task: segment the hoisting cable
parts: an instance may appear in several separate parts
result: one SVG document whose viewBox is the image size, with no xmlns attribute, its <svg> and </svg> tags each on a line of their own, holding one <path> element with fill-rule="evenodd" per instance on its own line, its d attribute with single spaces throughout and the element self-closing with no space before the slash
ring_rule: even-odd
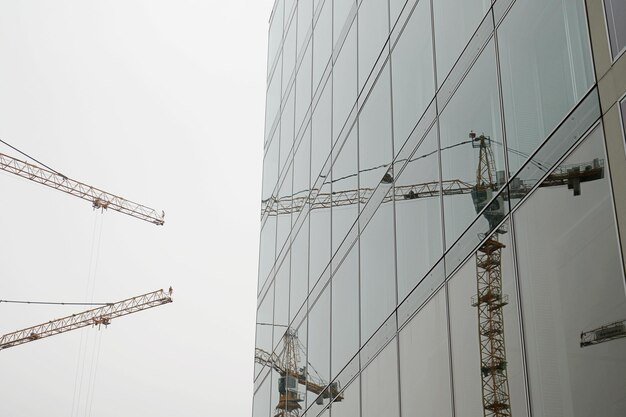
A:
<svg viewBox="0 0 626 417">
<path fill-rule="evenodd" d="M 63 174 L 57 171 L 24 152 L 1 139 L 0 138 L 0 142 L 4 144 L 29 159 L 36 162 L 51 171 L 67 179 L 67 177 Z"/>
</svg>

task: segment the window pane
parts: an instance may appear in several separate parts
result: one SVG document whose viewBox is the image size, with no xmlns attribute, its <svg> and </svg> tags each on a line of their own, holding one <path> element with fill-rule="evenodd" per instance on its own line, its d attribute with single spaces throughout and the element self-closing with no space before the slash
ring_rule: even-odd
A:
<svg viewBox="0 0 626 417">
<path fill-rule="evenodd" d="M 356 220 L 359 208 L 358 201 L 354 202 L 353 197 L 358 190 L 358 182 L 357 161 L 358 153 L 356 128 L 354 128 L 344 144 L 332 168 L 332 197 L 333 201 L 332 212 L 332 239 L 333 253 L 335 252 Z"/>
<path fill-rule="evenodd" d="M 298 32 L 297 36 L 298 42 L 298 56 L 300 53 L 300 51 L 308 40 L 305 36 L 311 27 L 312 23 L 313 4 L 312 0 L 299 0 L 298 3 L 297 17 L 298 21 L 297 23 L 298 27 L 297 28 Z"/>
<path fill-rule="evenodd" d="M 269 215 L 261 232 L 259 263 L 258 290 L 260 291 L 262 286 L 266 279 L 270 270 L 274 264 L 275 258 L 276 228 L 276 216 L 272 215 Z"/>
<path fill-rule="evenodd" d="M 619 415 L 623 412 L 626 401 L 626 339 L 606 340 L 607 332 L 598 331 L 592 333 L 600 343 L 581 348 L 582 334 L 626 318 L 626 301 L 613 206 L 607 171 L 600 177 L 597 170 L 606 162 L 603 143 L 602 127 L 597 127 L 556 172 L 571 177 L 572 189 L 547 180 L 523 204 L 514 216 L 519 260 L 519 267 L 532 412 L 534 416 L 566 415 L 576 417 L 595 415 Z M 620 332 L 623 326 L 612 329 Z M 576 175 L 578 166 L 582 175 Z"/>
<path fill-rule="evenodd" d="M 396 291 L 394 254 L 393 203 L 382 204 L 362 233 L 360 240 L 361 260 L 361 339 L 363 344 L 393 311 L 396 306 Z"/>
<path fill-rule="evenodd" d="M 268 86 L 266 100 L 266 106 L 265 131 L 266 136 L 271 133 L 271 129 L 280 109 L 281 91 L 281 73 L 280 68 L 274 72 L 271 80 L 269 81 Z"/>
<path fill-rule="evenodd" d="M 327 384 L 330 380 L 330 285 L 324 291 L 309 314 L 308 359 L 307 370 L 307 374 L 321 385 Z M 306 395 L 307 399 L 307 404 L 311 407 L 306 415 L 316 416 L 328 402 L 319 400 L 316 404 L 317 395 L 311 391 L 307 391 Z"/>
<path fill-rule="evenodd" d="M 332 376 L 336 377 L 341 370 L 356 353 L 359 347 L 359 296 L 358 292 L 359 284 L 359 258 L 358 245 L 355 245 L 342 264 L 334 274 L 332 280 Z"/>
<path fill-rule="evenodd" d="M 382 179 L 392 159 L 391 108 L 390 81 L 389 67 L 385 66 L 377 82 L 374 86 L 359 116 L 359 154 L 360 188 L 374 188 Z"/>
<path fill-rule="evenodd" d="M 399 416 L 399 399 L 397 349 L 397 343 L 395 339 L 383 349 L 383 350 L 367 367 L 362 373 L 362 417 L 395 417 Z"/>
<path fill-rule="evenodd" d="M 334 141 L 338 137 L 345 123 L 346 119 L 355 103 L 357 95 L 357 86 L 356 81 L 357 67 L 356 32 L 354 24 L 347 37 L 334 65 L 333 72 L 333 135 Z"/>
<path fill-rule="evenodd" d="M 388 1 L 384 0 L 362 0 L 361 4 L 358 11 L 358 25 L 359 29 L 358 42 L 359 89 L 360 90 L 369 76 L 370 72 L 379 56 L 389 34 L 388 11 Z"/>
<path fill-rule="evenodd" d="M 452 278 L 449 283 L 450 322 L 456 417 L 466 417 L 483 414 L 483 395 L 490 400 L 489 404 L 500 402 L 506 405 L 511 416 L 527 415 L 525 388 L 521 350 L 519 316 L 511 234 L 505 231 L 510 229 L 506 224 L 500 229 L 503 233 L 497 233 L 488 240 L 483 245 Z M 492 400 L 491 389 L 494 385 L 503 387 L 503 393 L 508 393 L 509 399 L 504 396 L 496 397 L 497 401 Z M 489 246 L 499 244 L 499 248 L 490 253 L 485 251 L 498 246 Z M 478 303 L 477 293 L 481 293 L 481 303 Z M 485 383 L 486 389 L 481 392 L 481 383 Z"/>
<path fill-rule="evenodd" d="M 314 110 L 312 121 L 312 134 L 311 157 L 311 183 L 315 184 L 320 172 L 330 153 L 331 145 L 331 121 L 332 117 L 331 98 L 331 83 L 328 82 Z"/>
<path fill-rule="evenodd" d="M 512 172 L 516 171 L 536 148 L 584 95 L 593 83 L 593 72 L 588 39 L 584 2 L 573 0 L 530 0 L 522 2 L 516 2 L 498 30 L 498 37 L 503 89 L 503 95 L 510 168 Z"/>
<path fill-rule="evenodd" d="M 502 143 L 500 108 L 498 95 L 494 45 L 492 40 L 486 47 L 444 110 L 440 118 L 440 126 L 442 177 L 442 182 L 459 180 L 466 184 L 450 184 L 455 189 L 463 190 L 458 193 L 444 192 L 444 211 L 446 247 L 450 247 L 476 216 L 477 211 L 489 201 L 493 192 L 493 187 L 486 187 L 474 204 L 472 196 L 468 195 L 469 187 L 477 184 L 477 169 L 481 163 L 481 179 L 484 183 L 496 185 L 497 177 L 503 177 L 504 163 Z M 476 133 L 476 140 L 472 141 L 469 136 L 470 132 Z"/>
<path fill-rule="evenodd" d="M 254 395 L 253 404 L 253 417 L 270 417 L 270 396 L 271 378 L 267 377 L 261 386 Z"/>
<path fill-rule="evenodd" d="M 360 417 L 360 379 L 358 376 L 345 390 L 342 395 L 343 399 L 333 402 L 332 407 L 332 417 Z M 341 381 L 338 381 L 339 386 L 342 386 Z"/>
<path fill-rule="evenodd" d="M 444 292 L 440 291 L 408 324 L 400 333 L 399 337 L 400 349 L 400 370 L 402 414 L 407 416 L 428 415 L 444 417 L 452 415 L 448 348 L 447 325 Z"/>
<path fill-rule="evenodd" d="M 396 196 L 402 194 L 405 198 L 397 197 L 395 205 L 396 215 L 396 231 L 398 286 L 398 299 L 402 301 L 428 271 L 443 254 L 441 219 L 440 209 L 439 160 L 436 128 L 433 128 L 416 151 L 411 157 L 406 167 L 396 181 Z"/>
<path fill-rule="evenodd" d="M 309 245 L 309 227 L 307 218 L 302 226 L 292 245 L 291 254 L 291 273 L 290 296 L 290 321 L 293 319 L 304 302 L 308 293 L 308 273 Z"/>
<path fill-rule="evenodd" d="M 313 35 L 313 91 L 316 91 L 318 85 L 321 77 L 330 59 L 332 48 L 332 0 L 325 0 L 323 8 L 315 25 Z"/>
<path fill-rule="evenodd" d="M 292 23 L 287 30 L 283 47 L 283 78 L 282 89 L 284 94 L 287 89 L 289 82 L 294 71 L 296 59 L 296 27 L 295 20 L 292 20 Z"/>
<path fill-rule="evenodd" d="M 615 59 L 626 46 L 626 3 L 622 0 L 604 0 L 609 37 L 612 55 Z"/>
<path fill-rule="evenodd" d="M 352 7 L 356 5 L 356 0 L 334 0 L 333 3 L 334 10 L 334 14 L 333 18 L 334 24 L 333 30 L 334 36 L 333 44 L 337 44 L 336 43 L 346 22 L 346 20 Z"/>
<path fill-rule="evenodd" d="M 311 97 L 312 55 L 311 43 L 309 43 L 306 50 L 298 71 L 296 81 L 296 98 L 295 121 L 295 130 L 297 135 L 304 118 L 309 108 L 311 103 Z"/>
<path fill-rule="evenodd" d="M 438 85 L 442 84 L 448 73 L 475 31 L 491 5 L 491 0 L 467 0 L 459 2 L 458 0 L 438 0 L 433 2 L 437 72 L 437 77 Z"/>
<path fill-rule="evenodd" d="M 270 24 L 269 36 L 268 45 L 268 72 L 273 63 L 277 53 L 279 49 L 280 43 L 282 41 L 283 31 L 283 0 L 278 0 L 276 3 L 276 8 L 274 12 L 274 15 Z M 278 68 L 280 72 L 280 67 L 278 67 Z"/>
<path fill-rule="evenodd" d="M 417 5 L 393 51 L 391 56 L 393 72 L 392 77 L 393 86 L 394 130 L 394 152 L 397 154 L 434 95 L 434 84 L 430 1 L 420 1 Z"/>
</svg>

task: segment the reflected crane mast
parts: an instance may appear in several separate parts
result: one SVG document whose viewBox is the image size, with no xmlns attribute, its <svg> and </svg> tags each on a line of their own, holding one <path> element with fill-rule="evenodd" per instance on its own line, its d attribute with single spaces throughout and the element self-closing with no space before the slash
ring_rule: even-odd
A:
<svg viewBox="0 0 626 417">
<path fill-rule="evenodd" d="M 30 342 L 74 330 L 89 326 L 99 326 L 103 325 L 108 326 L 112 319 L 167 304 L 172 302 L 171 291 L 171 286 L 170 291 L 166 293 L 162 289 L 107 305 L 37 325 L 6 334 L 0 337 L 0 350 L 6 349 Z"/>
<path fill-rule="evenodd" d="M 126 199 L 78 181 L 73 180 L 59 173 L 46 168 L 19 160 L 5 154 L 0 153 L 0 169 L 18 176 L 25 179 L 50 187 L 82 199 L 91 202 L 94 209 L 111 209 L 138 219 L 158 225 L 164 225 L 164 212 L 159 213 L 155 210 L 146 206 L 130 201 Z"/>
<path fill-rule="evenodd" d="M 300 355 L 304 350 L 299 341 L 295 330 L 288 328 L 283 336 L 284 346 L 281 355 L 271 354 L 259 348 L 255 348 L 255 362 L 261 365 L 270 367 L 280 375 L 278 383 L 279 401 L 275 408 L 275 417 L 298 417 L 302 408 L 300 404 L 304 399 L 298 390 L 298 385 L 303 385 L 306 391 L 312 392 L 318 396 L 316 400 L 317 404 L 323 404 L 324 399 L 328 399 L 332 402 L 339 402 L 343 400 L 343 395 L 340 391 L 338 382 L 329 383 L 314 377 L 311 371 L 315 372 L 311 365 L 304 367 L 299 367 Z"/>
</svg>

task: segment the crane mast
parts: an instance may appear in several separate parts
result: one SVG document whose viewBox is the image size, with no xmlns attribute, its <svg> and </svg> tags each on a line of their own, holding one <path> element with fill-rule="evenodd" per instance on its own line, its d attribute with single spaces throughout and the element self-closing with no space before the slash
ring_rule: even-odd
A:
<svg viewBox="0 0 626 417">
<path fill-rule="evenodd" d="M 91 202 L 94 208 L 107 209 L 111 209 L 136 218 L 145 221 L 158 225 L 164 225 L 164 212 L 159 213 L 155 210 L 146 206 L 139 204 L 89 185 L 71 179 L 59 173 L 40 166 L 21 161 L 5 154 L 0 153 L 0 169 L 4 171 L 80 198 Z"/>
<path fill-rule="evenodd" d="M 89 326 L 102 325 L 108 326 L 112 319 L 148 309 L 172 302 L 171 291 L 171 287 L 169 293 L 159 290 L 113 303 L 104 306 L 68 316 L 6 334 L 0 337 L 0 350 L 5 349 L 59 334 Z"/>
</svg>

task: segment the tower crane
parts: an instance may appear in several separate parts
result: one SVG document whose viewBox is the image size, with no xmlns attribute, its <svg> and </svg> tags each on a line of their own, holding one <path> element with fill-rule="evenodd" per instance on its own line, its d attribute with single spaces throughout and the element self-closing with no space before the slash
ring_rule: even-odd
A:
<svg viewBox="0 0 626 417">
<path fill-rule="evenodd" d="M 446 195 L 471 194 L 476 213 L 481 213 L 488 222 L 490 231 L 496 230 L 489 238 L 486 234 L 480 236 L 483 242 L 476 251 L 476 276 L 477 294 L 471 298 L 472 306 L 477 307 L 483 411 L 485 417 L 511 417 L 505 345 L 503 307 L 508 304 L 508 296 L 502 293 L 502 273 L 501 269 L 502 249 L 507 247 L 499 241 L 499 235 L 508 232 L 503 226 L 497 227 L 505 219 L 504 199 L 521 198 L 529 192 L 534 184 L 526 184 L 520 180 L 513 180 L 509 185 L 508 193 L 502 193 L 495 200 L 491 200 L 504 184 L 504 176 L 495 171 L 495 161 L 490 137 L 469 132 L 469 141 L 479 152 L 476 174 L 476 182 L 472 184 L 459 179 L 443 180 L 440 187 L 438 181 L 395 187 L 384 198 L 382 203 L 394 200 L 408 200 Z M 331 193 L 321 193 L 315 189 L 310 195 L 298 195 L 284 199 L 271 198 L 263 202 L 262 214 L 278 215 L 298 212 L 308 203 L 311 210 L 366 202 L 374 192 L 372 187 Z M 602 159 L 595 159 L 588 163 L 560 166 L 544 179 L 539 187 L 567 186 L 575 196 L 580 194 L 580 183 L 604 178 L 604 164 Z M 581 347 L 596 343 L 602 338 L 592 331 L 581 335 Z M 609 330 L 601 329 L 606 333 L 616 334 L 613 338 L 621 337 L 626 331 L 622 331 L 623 322 L 611 324 Z M 391 183 L 395 180 L 387 173 L 381 182 Z"/>
<path fill-rule="evenodd" d="M 130 201 L 124 198 L 83 183 L 69 178 L 55 171 L 40 166 L 25 162 L 4 154 L 0 153 L 0 169 L 4 171 L 80 198 L 91 202 L 94 209 L 111 209 L 136 218 L 145 221 L 158 225 L 164 225 L 164 212 L 159 213 L 155 210 L 146 206 Z"/>
<path fill-rule="evenodd" d="M 50 321 L 46 323 L 33 326 L 0 336 L 0 350 L 9 348 L 48 337 L 89 326 L 99 326 L 103 325 L 108 326 L 112 319 L 173 302 L 171 295 L 171 286 L 169 292 L 165 292 L 161 289 L 156 291 L 130 298 L 117 302 L 108 304 L 104 306 Z"/>
<path fill-rule="evenodd" d="M 343 396 L 340 392 L 339 382 L 334 382 L 330 384 L 312 374 L 316 372 L 310 364 L 299 368 L 300 355 L 304 350 L 297 336 L 297 331 L 287 327 L 284 337 L 284 347 L 281 355 L 271 354 L 259 348 L 255 349 L 255 362 L 273 369 L 280 375 L 278 383 L 279 401 L 275 408 L 275 417 L 299 417 L 301 408 L 300 402 L 304 401 L 298 389 L 299 384 L 304 386 L 305 390 L 318 395 L 316 400 L 317 404 L 323 404 L 324 399 L 328 399 L 332 402 L 339 402 L 343 400 Z"/>
</svg>

